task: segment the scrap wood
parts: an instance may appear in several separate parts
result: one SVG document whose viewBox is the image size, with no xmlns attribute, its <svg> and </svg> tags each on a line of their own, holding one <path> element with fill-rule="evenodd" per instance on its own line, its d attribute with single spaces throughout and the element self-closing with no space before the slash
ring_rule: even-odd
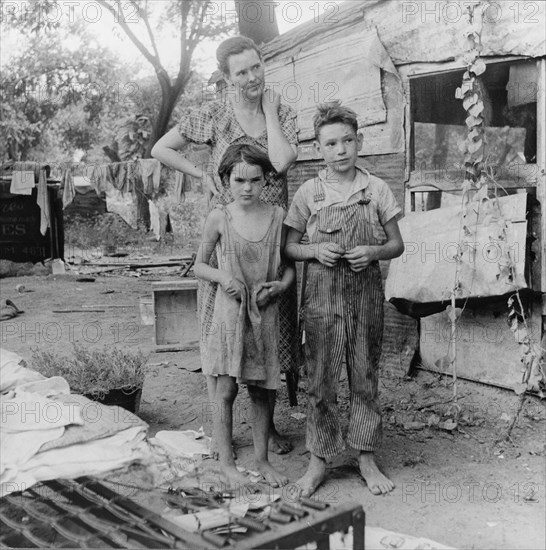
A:
<svg viewBox="0 0 546 550">
<path fill-rule="evenodd" d="M 196 253 L 193 253 L 190 261 L 181 274 L 181 276 L 186 276 L 189 271 L 193 266 L 195 262 L 196 257 Z"/>
<path fill-rule="evenodd" d="M 136 307 L 136 304 L 84 304 L 80 307 L 84 308 L 88 308 L 91 309 L 97 307 L 103 308 L 102 307 L 114 308 L 118 307 L 119 308 L 125 308 Z"/>
<path fill-rule="evenodd" d="M 97 309 L 68 309 L 64 310 L 52 310 L 52 313 L 84 313 L 101 312 L 105 312 L 105 310 Z"/>
</svg>

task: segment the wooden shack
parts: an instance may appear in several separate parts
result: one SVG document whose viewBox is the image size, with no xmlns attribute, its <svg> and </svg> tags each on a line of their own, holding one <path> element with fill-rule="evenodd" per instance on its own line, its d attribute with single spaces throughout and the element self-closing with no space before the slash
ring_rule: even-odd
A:
<svg viewBox="0 0 546 550">
<path fill-rule="evenodd" d="M 455 94 L 466 68 L 462 58 L 468 47 L 464 34 L 469 26 L 465 2 L 439 1 L 401 2 L 394 0 L 347 1 L 269 42 L 264 48 L 268 85 L 283 95 L 281 100 L 297 110 L 300 142 L 298 162 L 289 175 L 290 198 L 301 183 L 316 174 L 320 161 L 313 148 L 312 116 L 318 102 L 340 100 L 357 111 L 365 143 L 360 155 L 360 164 L 387 182 L 406 212 L 439 208 L 460 195 L 464 173 L 463 156 L 457 148 L 456 137 L 464 128 L 465 112 Z M 546 310 L 546 230 L 545 135 L 546 103 L 546 3 L 521 1 L 484 3 L 481 55 L 487 67 L 482 79 L 488 114 L 486 131 L 498 169 L 497 178 L 508 194 L 525 192 L 530 196 L 528 227 L 534 241 L 527 256 L 528 308 L 536 337 L 544 333 Z M 506 304 L 504 296 L 497 301 L 468 303 L 468 315 L 486 332 L 490 327 L 500 336 L 490 342 L 485 338 L 460 338 L 460 345 L 464 359 L 463 376 L 504 386 L 517 384 L 520 354 L 505 321 Z M 387 323 L 384 366 L 400 371 L 408 367 L 418 340 L 422 364 L 435 369 L 435 359 L 445 354 L 447 342 L 443 337 L 422 339 L 431 316 L 417 321 L 396 312 L 386 304 Z M 434 319 L 441 336 L 443 319 Z"/>
</svg>

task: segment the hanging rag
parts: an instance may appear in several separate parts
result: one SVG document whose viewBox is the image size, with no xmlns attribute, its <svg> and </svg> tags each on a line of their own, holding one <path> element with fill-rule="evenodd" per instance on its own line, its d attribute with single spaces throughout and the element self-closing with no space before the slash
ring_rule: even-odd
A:
<svg viewBox="0 0 546 550">
<path fill-rule="evenodd" d="M 37 199 L 37 203 L 41 210 L 40 221 L 40 232 L 44 236 L 50 224 L 50 207 L 48 197 L 47 181 L 45 169 L 40 169 L 39 175 Z"/>
<path fill-rule="evenodd" d="M 126 178 L 126 167 L 125 163 L 112 163 L 107 165 L 106 166 L 106 179 L 108 184 L 113 186 L 116 189 L 122 192 L 128 191 L 125 187 L 127 183 Z"/>
<path fill-rule="evenodd" d="M 149 196 L 159 191 L 161 166 L 160 162 L 156 159 L 138 159 L 138 163 L 139 163 L 145 196 Z"/>
<path fill-rule="evenodd" d="M 152 200 L 148 199 L 149 212 L 150 216 L 150 227 L 154 234 L 156 240 L 160 241 L 161 232 L 160 225 L 161 227 L 160 220 L 160 215 L 159 210 L 156 204 Z"/>
<path fill-rule="evenodd" d="M 108 185 L 108 178 L 107 169 L 108 165 L 94 165 L 92 169 L 91 174 L 89 178 L 90 184 L 93 188 L 98 196 L 107 189 Z"/>
<path fill-rule="evenodd" d="M 63 166 L 62 171 L 61 179 L 63 190 L 63 209 L 64 209 L 73 202 L 76 191 L 75 188 L 73 174 L 73 167 L 69 162 Z"/>
<path fill-rule="evenodd" d="M 13 171 L 12 176 L 10 190 L 10 194 L 27 195 L 31 195 L 32 191 L 35 186 L 34 175 L 34 171 Z"/>
<path fill-rule="evenodd" d="M 32 161 L 26 161 L 24 162 L 14 162 L 12 170 L 12 177 L 10 189 L 10 194 L 31 195 L 39 176 L 39 171 L 41 167 L 39 163 Z"/>
<path fill-rule="evenodd" d="M 183 173 L 177 171 L 175 176 L 174 195 L 175 198 L 179 203 L 184 201 L 186 191 L 192 191 L 191 182 L 190 178 Z"/>
</svg>

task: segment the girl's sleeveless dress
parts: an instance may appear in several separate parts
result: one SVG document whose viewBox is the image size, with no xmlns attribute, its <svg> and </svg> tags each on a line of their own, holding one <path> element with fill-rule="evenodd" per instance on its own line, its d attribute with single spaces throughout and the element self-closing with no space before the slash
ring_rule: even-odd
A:
<svg viewBox="0 0 546 550">
<path fill-rule="evenodd" d="M 192 110 L 180 120 L 178 127 L 179 133 L 188 140 L 197 143 L 206 143 L 211 145 L 212 162 L 211 171 L 216 174 L 219 163 L 227 147 L 234 143 L 247 143 L 253 145 L 267 153 L 267 132 L 256 138 L 247 135 L 238 122 L 230 101 L 212 101 L 206 103 L 199 108 Z M 279 348 L 281 371 L 289 374 L 291 378 L 297 378 L 299 370 L 299 353 L 297 323 L 297 291 L 295 284 L 279 298 L 280 331 L 280 344 Z M 280 206 L 286 211 L 288 204 L 286 174 L 268 174 L 266 178 L 268 183 L 262 193 L 261 200 L 268 204 Z M 198 312 L 201 325 L 205 326 L 211 324 L 218 284 L 200 280 L 198 284 Z M 297 144 L 296 112 L 291 108 L 281 103 L 279 110 L 279 117 L 283 133 L 291 144 Z M 226 205 L 233 201 L 230 188 L 221 185 L 216 175 L 218 194 L 212 202 L 211 209 L 220 204 Z M 214 252 L 209 263 L 213 267 L 217 267 Z M 283 275 L 281 266 L 279 278 Z"/>
<path fill-rule="evenodd" d="M 260 309 L 256 302 L 256 288 L 260 283 L 278 280 L 281 263 L 280 247 L 284 210 L 278 206 L 271 206 L 267 231 L 259 241 L 248 240 L 239 234 L 231 222 L 231 216 L 226 206 L 218 205 L 224 214 L 224 224 L 221 238 L 215 247 L 219 269 L 225 270 L 244 283 L 245 291 L 240 301 L 231 297 L 218 284 L 211 323 L 201 325 L 201 352 L 203 373 L 214 376 L 228 375 L 236 378 L 238 383 L 250 384 L 269 389 L 277 389 L 280 382 L 279 339 L 279 307 L 276 301 Z"/>
</svg>

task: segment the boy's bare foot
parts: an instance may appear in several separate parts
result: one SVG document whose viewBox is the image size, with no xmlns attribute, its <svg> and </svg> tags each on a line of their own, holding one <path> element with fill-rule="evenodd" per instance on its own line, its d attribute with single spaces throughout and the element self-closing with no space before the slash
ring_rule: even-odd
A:
<svg viewBox="0 0 546 550">
<path fill-rule="evenodd" d="M 250 484 L 251 482 L 249 478 L 246 475 L 239 471 L 235 465 L 221 465 L 222 472 L 230 488 L 235 488 Z"/>
<path fill-rule="evenodd" d="M 296 483 L 300 491 L 300 497 L 309 497 L 314 493 L 324 480 L 326 476 L 326 462 L 324 459 L 311 454 L 310 462 L 307 470 L 303 477 L 299 479 Z"/>
<path fill-rule="evenodd" d="M 264 477 L 265 481 L 273 487 L 283 486 L 287 485 L 289 481 L 287 477 L 279 472 L 273 467 L 269 461 L 256 461 L 255 465 L 258 472 Z"/>
<path fill-rule="evenodd" d="M 278 433 L 275 428 L 271 427 L 270 428 L 268 443 L 268 450 L 277 454 L 285 454 L 291 451 L 293 447 L 292 443 L 287 439 Z"/>
<path fill-rule="evenodd" d="M 211 437 L 209 452 L 209 457 L 214 460 L 219 460 L 219 454 L 217 448 L 215 444 L 215 439 Z M 232 446 L 233 459 L 236 460 L 237 458 L 237 454 L 235 448 Z"/>
<path fill-rule="evenodd" d="M 360 453 L 358 461 L 360 472 L 366 483 L 371 493 L 375 495 L 385 494 L 393 490 L 395 484 L 381 472 L 376 464 L 373 452 L 363 452 Z"/>
</svg>

